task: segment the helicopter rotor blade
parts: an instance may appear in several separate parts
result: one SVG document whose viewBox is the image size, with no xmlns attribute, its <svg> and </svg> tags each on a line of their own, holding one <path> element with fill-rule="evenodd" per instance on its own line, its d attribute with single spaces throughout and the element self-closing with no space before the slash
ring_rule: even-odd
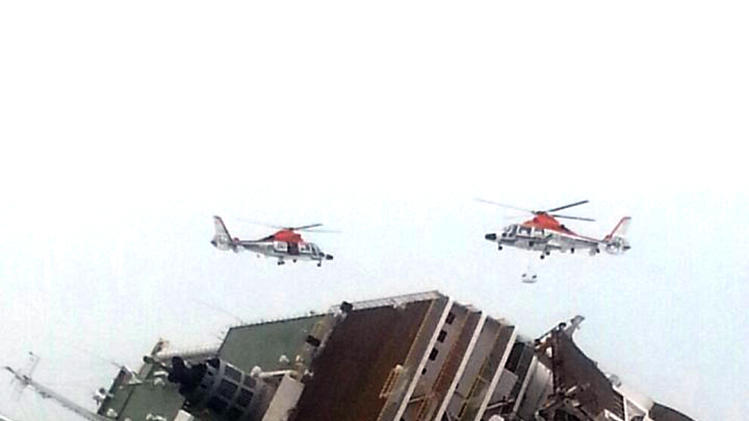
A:
<svg viewBox="0 0 749 421">
<path fill-rule="evenodd" d="M 266 222 L 260 221 L 244 218 L 235 218 L 236 220 L 256 225 L 277 229 L 285 229 L 285 227 L 280 225 L 272 224 L 270 224 Z"/>
<path fill-rule="evenodd" d="M 595 219 L 583 217 L 569 216 L 554 214 L 550 215 L 556 218 L 560 218 L 567 219 L 584 221 L 591 222 L 595 222 Z"/>
<path fill-rule="evenodd" d="M 335 234 L 342 233 L 342 231 L 338 230 L 318 229 L 306 229 L 301 231 L 312 233 L 331 233 Z"/>
<path fill-rule="evenodd" d="M 517 210 L 526 212 L 531 213 L 535 213 L 537 212 L 531 210 L 510 205 L 500 203 L 483 199 L 479 198 L 475 198 L 476 201 L 501 207 Z"/>
<path fill-rule="evenodd" d="M 321 223 L 314 223 L 316 224 L 312 224 L 295 227 L 288 227 L 284 228 L 293 231 L 303 231 L 312 228 L 318 227 L 324 225 Z"/>
<path fill-rule="evenodd" d="M 263 226 L 270 228 L 286 230 L 297 231 L 303 231 L 312 228 L 318 227 L 323 225 L 322 223 L 318 223 L 306 225 L 298 226 L 287 226 L 272 224 L 266 222 L 245 218 L 236 218 L 237 220 L 248 223 L 256 225 Z"/>
<path fill-rule="evenodd" d="M 584 204 L 590 202 L 587 200 L 583 200 L 581 201 L 562 206 L 555 208 L 549 209 L 543 212 L 549 213 L 554 212 L 565 209 Z"/>
</svg>

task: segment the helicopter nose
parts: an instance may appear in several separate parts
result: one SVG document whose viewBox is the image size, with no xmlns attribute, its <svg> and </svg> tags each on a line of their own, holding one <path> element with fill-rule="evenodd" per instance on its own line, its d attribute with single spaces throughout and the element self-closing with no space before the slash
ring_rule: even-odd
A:
<svg viewBox="0 0 749 421">
<path fill-rule="evenodd" d="M 326 260 L 333 260 L 334 257 L 332 256 L 334 255 L 326 254 Z"/>
<path fill-rule="evenodd" d="M 217 245 L 217 243 L 215 239 L 213 240 L 211 240 L 210 242 L 215 248 Z"/>
<path fill-rule="evenodd" d="M 485 235 L 485 239 L 491 241 L 496 241 L 497 237 L 496 233 L 489 233 Z"/>
</svg>

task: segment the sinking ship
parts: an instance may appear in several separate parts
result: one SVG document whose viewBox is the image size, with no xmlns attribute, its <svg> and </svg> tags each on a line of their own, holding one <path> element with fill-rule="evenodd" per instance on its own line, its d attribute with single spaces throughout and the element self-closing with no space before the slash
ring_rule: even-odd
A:
<svg viewBox="0 0 749 421">
<path fill-rule="evenodd" d="M 95 421 L 557 421 L 693 421 L 689 417 L 623 385 L 616 376 L 605 373 L 573 342 L 573 334 L 584 318 L 577 316 L 532 339 L 519 333 L 515 325 L 435 291 L 357 302 L 342 302 L 321 314 L 236 326 L 229 329 L 220 346 L 184 351 L 171 351 L 159 340 L 136 372 L 122 367 L 109 388 L 100 390 L 97 413 L 78 414 Z"/>
</svg>

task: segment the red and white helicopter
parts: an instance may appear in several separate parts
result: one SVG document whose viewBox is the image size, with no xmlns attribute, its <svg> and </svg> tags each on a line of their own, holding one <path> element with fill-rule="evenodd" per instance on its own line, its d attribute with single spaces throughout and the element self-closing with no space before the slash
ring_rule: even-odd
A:
<svg viewBox="0 0 749 421">
<path fill-rule="evenodd" d="M 509 246 L 528 250 L 541 252 L 540 258 L 543 259 L 553 251 L 568 252 L 573 253 L 577 250 L 588 249 L 590 255 L 597 255 L 602 248 L 611 254 L 622 254 L 631 248 L 625 237 L 631 218 L 623 217 L 611 232 L 602 239 L 583 236 L 572 231 L 558 221 L 556 218 L 586 221 L 595 221 L 590 218 L 562 215 L 552 213 L 587 203 L 587 200 L 577 202 L 543 211 L 536 211 L 525 209 L 481 199 L 477 199 L 478 201 L 533 214 L 533 218 L 519 224 L 511 224 L 505 227 L 499 235 L 495 233 L 489 233 L 484 236 L 486 240 L 498 243 L 498 249 L 502 250 L 503 246 Z"/>
<path fill-rule="evenodd" d="M 215 234 L 210 243 L 219 250 L 231 250 L 235 252 L 246 250 L 278 259 L 277 264 L 281 265 L 285 264 L 285 259 L 289 259 L 293 262 L 300 260 L 316 261 L 319 268 L 324 260 L 333 260 L 333 256 L 323 252 L 316 244 L 304 241 L 298 232 L 321 226 L 322 224 L 313 224 L 296 227 L 274 227 L 280 230 L 273 234 L 257 240 L 243 240 L 231 237 L 225 225 L 219 216 L 214 216 Z M 332 232 L 319 230 L 315 232 Z"/>
</svg>

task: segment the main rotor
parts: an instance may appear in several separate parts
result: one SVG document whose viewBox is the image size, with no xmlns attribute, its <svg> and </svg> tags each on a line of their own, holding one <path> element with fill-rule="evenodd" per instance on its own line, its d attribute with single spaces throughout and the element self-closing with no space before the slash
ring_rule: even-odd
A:
<svg viewBox="0 0 749 421">
<path fill-rule="evenodd" d="M 555 212 L 566 209 L 585 204 L 589 202 L 588 200 L 584 200 L 544 210 L 532 210 L 487 200 L 478 198 L 474 200 L 484 203 L 515 210 L 526 212 L 537 216 L 542 215 L 548 215 L 556 218 L 576 220 L 594 222 L 595 220 L 591 218 L 557 214 L 551 212 Z"/>
<path fill-rule="evenodd" d="M 318 229 L 313 229 L 324 225 L 321 223 L 317 223 L 298 226 L 284 226 L 272 224 L 241 218 L 239 220 L 253 224 L 270 228 L 287 231 L 300 232 L 327 233 L 339 233 L 341 232 L 336 230 Z"/>
</svg>

